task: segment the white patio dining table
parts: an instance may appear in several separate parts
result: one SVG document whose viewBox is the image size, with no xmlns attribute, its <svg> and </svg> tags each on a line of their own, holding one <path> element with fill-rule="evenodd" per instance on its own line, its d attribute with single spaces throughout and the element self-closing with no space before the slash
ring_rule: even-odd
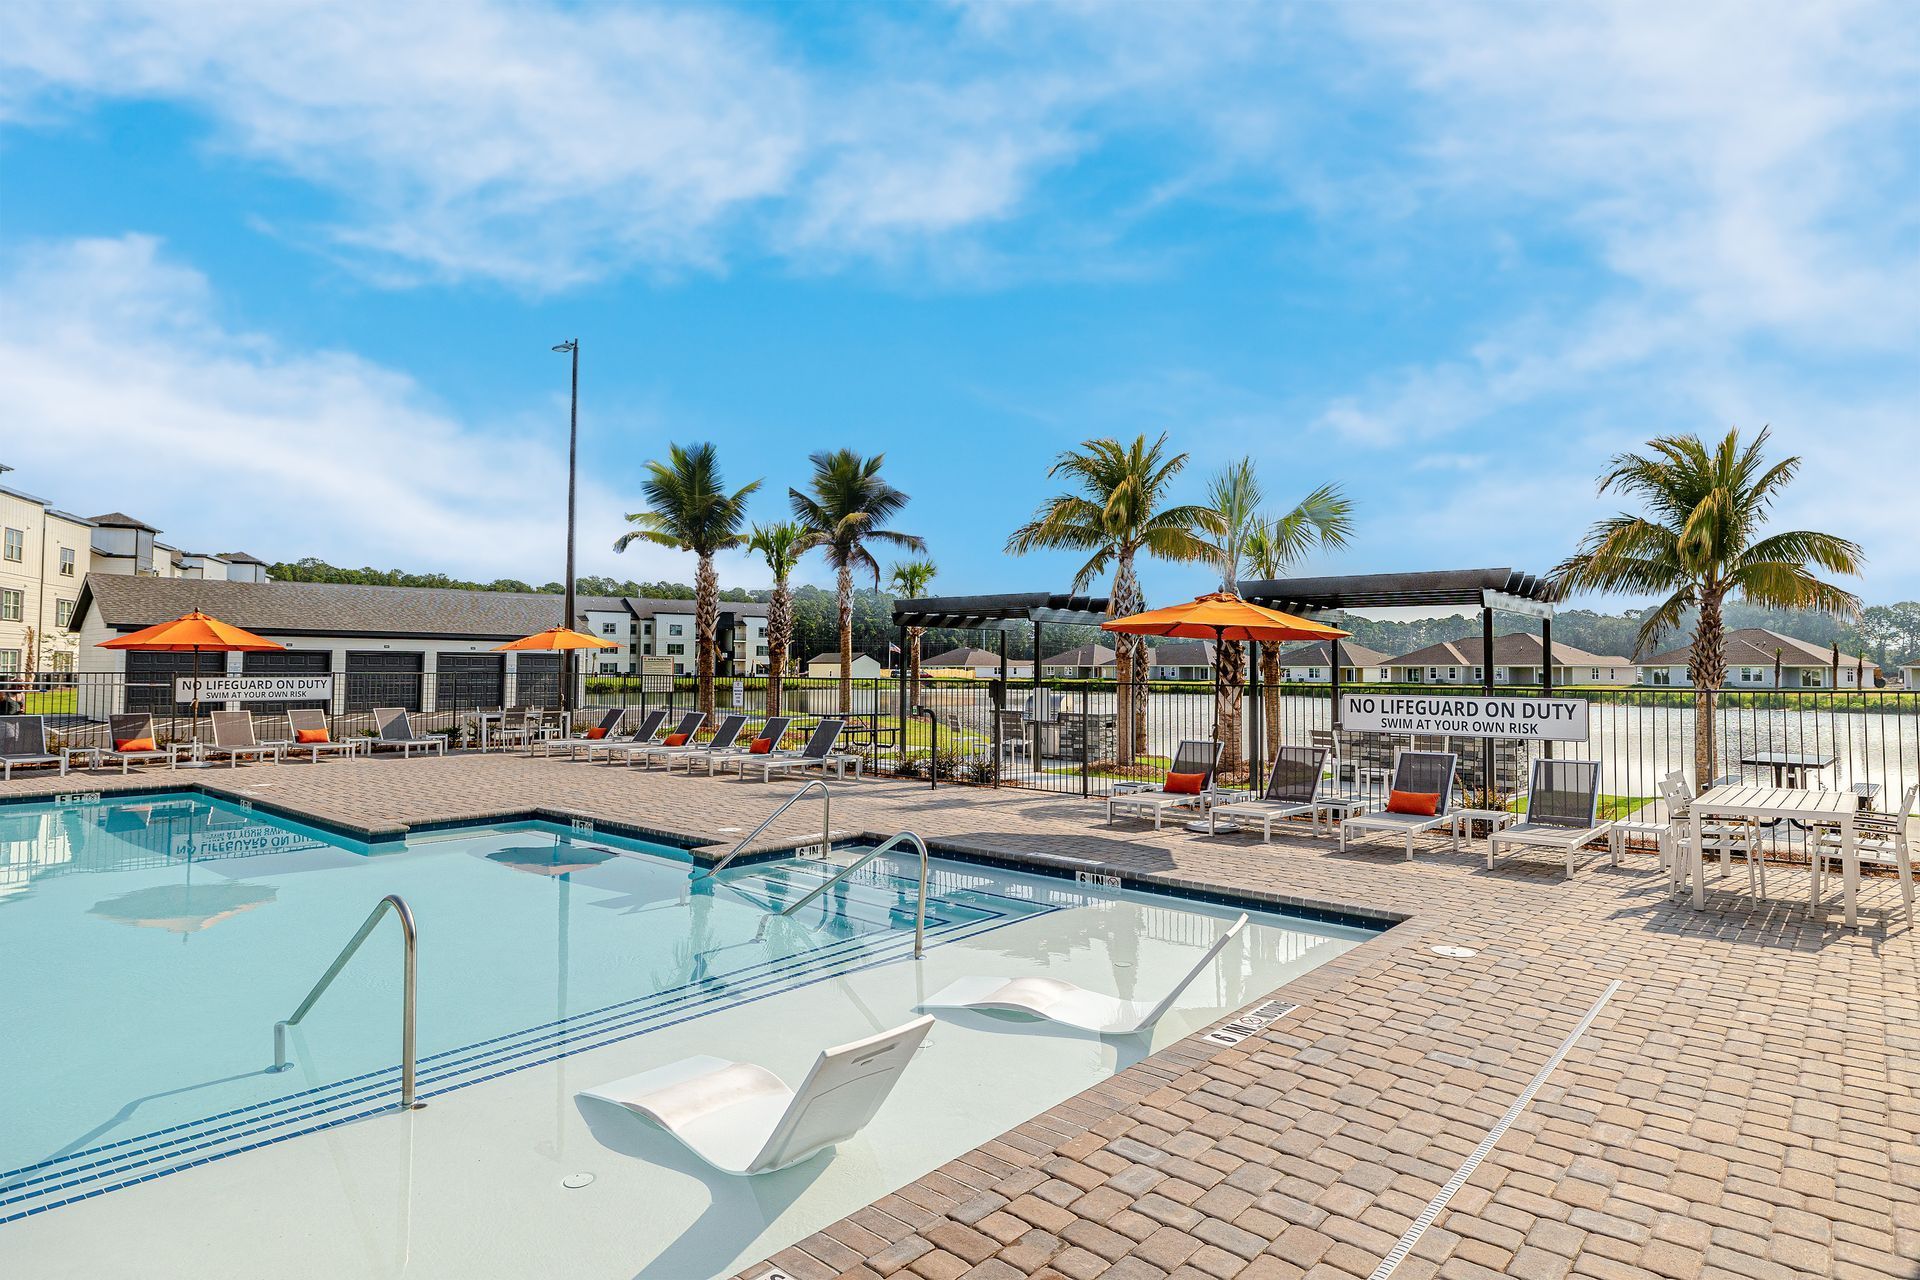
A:
<svg viewBox="0 0 1920 1280">
<path fill-rule="evenodd" d="M 1708 818 L 1771 820 L 1784 819 L 1839 828 L 1842 838 L 1842 897 L 1846 927 L 1858 925 L 1858 893 L 1860 872 L 1854 822 L 1858 812 L 1858 799 L 1852 791 L 1826 791 L 1764 786 L 1723 785 L 1712 787 L 1694 799 L 1687 809 L 1687 821 L 1696 826 L 1688 839 L 1692 876 L 1692 904 L 1696 911 L 1705 907 L 1704 861 L 1701 841 L 1697 838 L 1697 824 Z M 1810 890 L 1809 915 L 1817 914 L 1820 904 L 1817 888 L 1822 878 L 1815 874 Z"/>
</svg>

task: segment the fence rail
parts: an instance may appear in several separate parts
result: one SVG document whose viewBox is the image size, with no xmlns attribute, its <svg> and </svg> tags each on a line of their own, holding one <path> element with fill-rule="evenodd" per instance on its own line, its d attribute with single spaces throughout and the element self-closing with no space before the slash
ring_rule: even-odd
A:
<svg viewBox="0 0 1920 1280">
<path fill-rule="evenodd" d="M 778 711 L 796 717 L 796 734 L 823 715 L 848 715 L 848 742 L 881 774 L 1094 796 L 1123 781 L 1159 779 L 1182 739 L 1215 737 L 1215 698 L 1209 685 L 1156 682 L 1119 688 L 1110 681 L 1016 681 L 928 678 L 909 691 L 898 678 L 855 680 L 844 708 L 838 679 L 784 680 Z M 1874 790 L 1884 805 L 1920 779 L 1920 690 L 1785 690 L 1721 692 L 1715 696 L 1716 748 L 1713 777 L 1772 781 L 1773 767 L 1753 761 L 1767 754 L 1808 754 L 1820 762 L 1804 774 L 1807 785 Z M 1337 750 L 1344 783 L 1378 782 L 1399 746 L 1457 749 L 1464 789 L 1507 799 L 1523 789 L 1538 743 L 1346 732 L 1337 726 L 1327 685 L 1289 682 L 1246 690 L 1225 777 L 1246 780 L 1278 744 L 1331 743 Z M 1555 689 L 1553 694 L 1589 702 L 1588 741 L 1556 745 L 1559 755 L 1600 760 L 1604 790 L 1615 813 L 1631 812 L 1658 794 L 1658 779 L 1677 769 L 1695 783 L 1693 691 L 1644 687 Z M 475 732 L 475 713 L 508 704 L 557 707 L 560 682 L 543 671 L 527 673 L 515 686 L 457 671 L 337 674 L 330 703 L 307 703 L 330 713 L 338 736 L 372 731 L 371 709 L 396 705 L 414 711 L 418 730 L 469 739 Z M 112 672 L 0 676 L 0 711 L 43 714 L 63 741 L 77 745 L 104 742 L 108 716 L 127 710 L 150 710 L 164 739 L 189 737 L 189 707 L 174 702 L 171 679 L 136 679 Z M 694 707 L 697 689 L 692 678 L 586 675 L 575 702 L 581 707 Z M 756 718 L 770 711 L 765 677 L 717 681 L 716 712 L 743 711 Z M 1365 693 L 1474 694 L 1473 686 L 1368 684 Z M 268 716 L 286 711 L 286 704 L 232 704 Z M 1539 688 L 1500 686 L 1502 694 L 1538 694 Z"/>
</svg>

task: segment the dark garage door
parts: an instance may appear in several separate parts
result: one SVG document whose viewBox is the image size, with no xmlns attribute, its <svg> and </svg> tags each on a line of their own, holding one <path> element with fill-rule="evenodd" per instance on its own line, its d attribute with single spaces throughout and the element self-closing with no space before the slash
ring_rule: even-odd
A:
<svg viewBox="0 0 1920 1280">
<path fill-rule="evenodd" d="M 325 649 L 243 654 L 243 673 L 249 675 L 301 675 L 326 674 L 331 668 L 332 653 Z M 242 708 L 257 714 L 283 713 L 293 709 L 309 709 L 332 710 L 326 700 L 310 700 L 299 702 L 254 702 L 242 704 Z"/>
<path fill-rule="evenodd" d="M 126 655 L 126 709 L 130 712 L 145 712 L 166 715 L 176 714 L 173 694 L 174 676 L 190 676 L 193 672 L 194 655 L 190 653 L 150 652 L 129 651 Z M 221 674 L 225 671 L 225 654 L 201 654 L 200 671 L 203 676 Z M 187 705 L 182 703 L 176 711 L 183 716 L 187 713 Z"/>
<path fill-rule="evenodd" d="M 501 708 L 503 704 L 505 656 L 489 654 L 457 654 L 443 653 L 437 659 L 436 710 L 447 711 Z"/>
<path fill-rule="evenodd" d="M 560 654 L 520 653 L 516 663 L 516 704 L 524 707 L 555 708 L 560 707 Z"/>
<path fill-rule="evenodd" d="M 378 651 L 349 651 L 346 658 L 345 709 L 355 713 L 390 707 L 419 712 L 422 706 L 421 696 L 424 655 L 419 653 Z"/>
</svg>

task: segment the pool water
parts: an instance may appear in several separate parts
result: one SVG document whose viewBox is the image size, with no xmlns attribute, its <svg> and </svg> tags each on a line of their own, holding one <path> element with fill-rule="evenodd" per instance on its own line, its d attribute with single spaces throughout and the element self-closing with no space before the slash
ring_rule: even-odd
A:
<svg viewBox="0 0 1920 1280">
<path fill-rule="evenodd" d="M 868 1135 L 786 1173 L 745 1181 L 712 1175 L 630 1115 L 575 1098 L 578 1090 L 697 1052 L 757 1061 L 796 1081 L 818 1050 L 907 1020 L 922 997 L 963 973 L 1050 974 L 1123 996 L 1155 995 L 1227 926 L 1237 910 L 934 859 L 924 961 L 911 959 L 917 868 L 907 857 L 880 859 L 788 920 L 774 913 L 838 869 L 817 859 L 763 861 L 696 884 L 684 850 L 537 822 L 463 828 L 373 848 L 226 802 L 184 793 L 74 806 L 0 806 L 0 1026 L 0 1260 L 50 1262 L 40 1241 L 55 1241 L 76 1275 L 124 1266 L 100 1232 L 61 1231 L 61 1221 L 140 1224 L 142 1274 L 214 1274 L 182 1215 L 204 1194 L 302 1220 L 344 1214 L 364 1255 L 369 1216 L 401 1212 L 407 1274 L 524 1274 L 562 1254 L 583 1274 L 721 1275 L 845 1214 L 1368 937 L 1366 932 L 1261 914 L 1153 1036 L 1112 1042 L 982 1015 L 946 1015 Z M 427 1110 L 397 1114 L 402 943 L 385 920 L 290 1038 L 290 1068 L 273 1072 L 273 1036 L 381 896 L 401 894 L 419 922 L 419 1091 Z M 590 1205 L 596 1193 L 648 1205 L 647 1226 L 598 1215 L 570 1228 L 513 1210 L 531 1194 Z M 461 1172 L 455 1183 L 371 1196 L 404 1134 L 408 1161 L 440 1151 Z M 420 1253 L 415 1237 L 456 1204 L 483 1205 L 498 1196 L 502 1223 Z M 598 1176 L 585 1192 L 559 1191 L 560 1155 Z M 324 1209 L 303 1181 L 338 1174 L 338 1209 Z M 398 1273 L 359 1254 L 340 1273 Z M 245 1245 L 257 1263 L 277 1247 L 270 1233 Z"/>
</svg>

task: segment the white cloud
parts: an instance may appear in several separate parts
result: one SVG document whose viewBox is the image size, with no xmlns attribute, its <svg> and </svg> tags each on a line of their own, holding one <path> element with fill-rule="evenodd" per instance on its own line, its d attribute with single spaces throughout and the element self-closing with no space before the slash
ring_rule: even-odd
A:
<svg viewBox="0 0 1920 1280">
<path fill-rule="evenodd" d="M 7 432 L 6 453 L 21 485 L 83 514 L 123 508 L 162 528 L 171 544 L 198 551 L 247 550 L 269 560 L 314 555 L 338 563 L 545 582 L 563 576 L 565 443 L 552 428 L 508 420 L 478 428 L 453 416 L 404 374 L 344 352 L 287 350 L 268 337 L 226 326 L 203 275 L 167 257 L 151 237 L 129 236 L 42 246 L 11 261 L 0 279 L 8 304 L 0 310 L 0 411 L 7 423 L 33 426 Z M 590 479 L 581 485 L 580 571 L 620 577 L 692 579 L 688 558 L 642 544 L 618 556 L 610 550 L 625 507 Z M 728 567 L 729 583 L 765 576 Z"/>
</svg>

